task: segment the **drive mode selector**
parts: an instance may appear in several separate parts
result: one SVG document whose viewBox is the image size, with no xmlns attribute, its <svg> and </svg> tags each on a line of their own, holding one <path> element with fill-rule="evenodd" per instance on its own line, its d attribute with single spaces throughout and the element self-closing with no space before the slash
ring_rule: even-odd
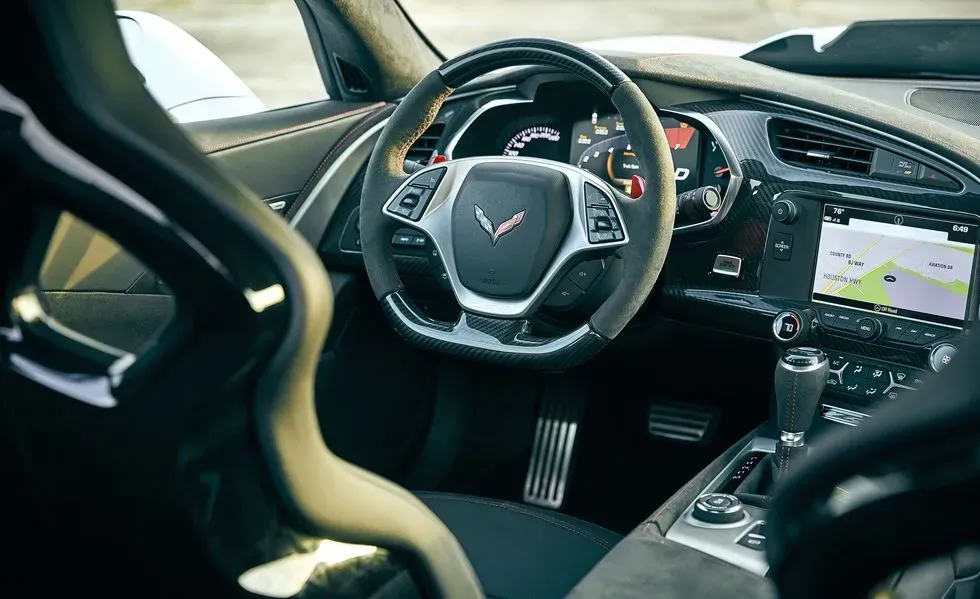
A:
<svg viewBox="0 0 980 599">
<path fill-rule="evenodd" d="M 733 495 L 722 493 L 708 493 L 699 497 L 695 503 L 692 516 L 699 521 L 710 524 L 730 524 L 740 522 L 744 517 L 742 504 L 738 498 Z"/>
</svg>

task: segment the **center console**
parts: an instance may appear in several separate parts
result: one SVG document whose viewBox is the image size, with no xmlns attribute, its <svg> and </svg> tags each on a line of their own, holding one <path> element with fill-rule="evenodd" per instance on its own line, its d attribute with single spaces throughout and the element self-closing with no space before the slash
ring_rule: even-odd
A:
<svg viewBox="0 0 980 599">
<path fill-rule="evenodd" d="M 977 314 L 977 245 L 980 240 L 980 222 L 975 215 L 867 199 L 828 198 L 813 194 L 785 193 L 774 201 L 760 279 L 760 295 L 784 310 L 773 319 L 772 334 L 784 346 L 813 345 L 825 351 L 830 361 L 827 388 L 818 416 L 840 424 L 857 425 L 875 404 L 915 392 L 929 374 L 943 369 L 952 359 Z"/>
<path fill-rule="evenodd" d="M 980 240 L 980 220 L 976 215 L 857 197 L 791 192 L 776 197 L 772 206 L 764 256 L 760 266 L 759 296 L 778 310 L 772 322 L 772 334 L 781 355 L 775 375 L 776 426 L 771 438 L 752 439 L 702 490 L 665 532 L 667 538 L 763 576 L 770 568 L 765 556 L 765 523 L 770 493 L 786 471 L 806 456 L 807 436 L 840 425 L 855 427 L 874 415 L 874 407 L 915 393 L 930 375 L 948 366 L 977 316 L 978 244 Z"/>
</svg>

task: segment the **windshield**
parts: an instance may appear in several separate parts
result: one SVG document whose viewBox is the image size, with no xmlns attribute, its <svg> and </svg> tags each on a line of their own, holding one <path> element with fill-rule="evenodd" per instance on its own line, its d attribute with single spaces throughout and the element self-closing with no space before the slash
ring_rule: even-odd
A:
<svg viewBox="0 0 980 599">
<path fill-rule="evenodd" d="M 843 26 L 858 20 L 926 19 L 980 19 L 980 0 L 582 0 L 457 0 L 446 2 L 427 0 L 400 0 L 406 12 L 444 55 L 451 57 L 477 45 L 504 38 L 529 36 L 554 38 L 576 43 L 604 40 L 590 46 L 597 50 L 631 50 L 654 53 L 662 52 L 703 53 L 740 55 L 759 42 L 792 29 Z M 677 36 L 708 38 L 712 40 L 684 40 Z M 654 36 L 660 39 L 619 39 Z"/>
</svg>

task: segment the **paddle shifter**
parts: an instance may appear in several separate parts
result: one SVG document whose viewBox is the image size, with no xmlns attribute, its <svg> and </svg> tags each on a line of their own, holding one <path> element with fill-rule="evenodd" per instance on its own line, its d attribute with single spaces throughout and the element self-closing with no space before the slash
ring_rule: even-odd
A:
<svg viewBox="0 0 980 599">
<path fill-rule="evenodd" d="M 827 380 L 829 365 L 827 357 L 820 349 L 806 347 L 800 347 L 787 350 L 778 362 L 775 370 L 774 383 L 779 437 L 773 462 L 773 477 L 776 482 L 790 470 L 806 455 L 805 435 L 810 427 Z"/>
</svg>

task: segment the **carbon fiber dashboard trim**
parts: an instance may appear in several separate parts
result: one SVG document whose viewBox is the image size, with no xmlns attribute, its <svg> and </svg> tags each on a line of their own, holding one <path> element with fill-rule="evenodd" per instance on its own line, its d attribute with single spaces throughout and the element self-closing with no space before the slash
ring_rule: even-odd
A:
<svg viewBox="0 0 980 599">
<path fill-rule="evenodd" d="M 684 110 L 702 114 L 713 122 L 725 136 L 739 160 L 745 181 L 726 218 L 710 229 L 699 234 L 676 238 L 666 263 L 659 306 L 665 315 L 759 337 L 768 337 L 772 317 L 780 310 L 800 305 L 758 296 L 760 277 L 772 204 L 782 194 L 792 191 L 814 193 L 830 200 L 853 201 L 976 215 L 980 210 L 980 186 L 971 178 L 963 177 L 964 190 L 953 193 L 916 186 L 792 166 L 778 160 L 770 147 L 767 124 L 772 117 L 785 118 L 846 134 L 894 152 L 927 162 L 936 160 L 936 156 L 912 144 L 901 144 L 892 136 L 876 135 L 865 128 L 851 127 L 838 119 L 824 117 L 784 106 L 750 100 L 731 100 L 684 105 Z M 914 365 L 922 363 L 920 354 L 832 335 L 822 335 L 821 347 L 854 353 L 882 360 Z M 742 273 L 739 279 L 721 277 L 711 274 L 712 263 L 719 253 L 742 257 Z"/>
</svg>

